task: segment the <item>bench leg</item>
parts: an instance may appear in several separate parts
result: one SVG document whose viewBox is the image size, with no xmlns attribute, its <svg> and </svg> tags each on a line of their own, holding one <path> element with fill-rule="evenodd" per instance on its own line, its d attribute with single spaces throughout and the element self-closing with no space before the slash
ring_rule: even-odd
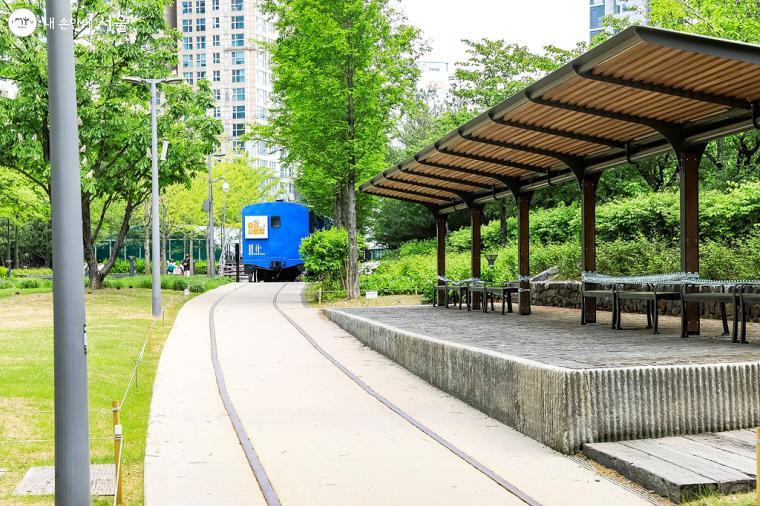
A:
<svg viewBox="0 0 760 506">
<path fill-rule="evenodd" d="M 655 300 L 652 304 L 653 326 L 653 334 L 659 334 L 658 323 L 659 317 L 659 313 L 657 304 L 657 300 L 655 298 Z"/>
<path fill-rule="evenodd" d="M 681 301 L 681 338 L 688 338 L 688 320 L 687 311 L 688 303 L 682 300 Z"/>
<path fill-rule="evenodd" d="M 501 309 L 501 314 L 503 315 L 505 314 L 506 300 L 506 293 L 502 292 Z"/>
<path fill-rule="evenodd" d="M 586 325 L 586 320 L 585 316 L 586 310 L 585 298 L 582 292 L 581 295 L 581 325 Z"/>
<path fill-rule="evenodd" d="M 723 327 L 723 336 L 727 336 L 729 335 L 729 331 L 728 327 L 726 309 L 726 304 L 722 302 L 720 304 L 720 308 Z"/>
<path fill-rule="evenodd" d="M 614 321 L 615 323 L 615 327 L 618 331 L 622 329 L 622 305 L 619 299 L 618 300 L 616 306 L 616 316 Z"/>
<path fill-rule="evenodd" d="M 649 329 L 653 327 L 652 323 L 653 317 L 653 309 L 651 301 L 647 300 L 646 302 L 647 324 L 646 328 Z"/>
<path fill-rule="evenodd" d="M 741 308 L 741 343 L 746 343 L 746 326 L 748 313 L 747 309 L 748 305 L 742 303 Z"/>
<path fill-rule="evenodd" d="M 512 298 L 512 293 L 510 292 L 508 292 L 507 297 L 508 311 L 509 313 L 513 313 Z"/>
<path fill-rule="evenodd" d="M 733 318 L 732 339 L 732 343 L 738 342 L 738 328 L 739 318 L 740 312 L 739 305 L 736 301 L 734 304 Z"/>
</svg>

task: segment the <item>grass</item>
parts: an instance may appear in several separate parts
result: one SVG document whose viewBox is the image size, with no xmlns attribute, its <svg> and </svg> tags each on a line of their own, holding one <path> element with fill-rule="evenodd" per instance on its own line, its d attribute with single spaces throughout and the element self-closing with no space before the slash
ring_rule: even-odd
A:
<svg viewBox="0 0 760 506">
<path fill-rule="evenodd" d="M 164 319 L 153 320 L 151 316 L 151 292 L 147 290 L 104 290 L 86 294 L 88 338 L 88 364 L 90 413 L 90 432 L 92 438 L 110 438 L 113 432 L 111 402 L 121 398 L 141 347 L 152 325 L 152 332 L 144 356 L 137 369 L 137 380 L 126 399 L 122 413 L 122 424 L 124 428 L 123 470 L 124 482 L 124 504 L 143 504 L 143 466 L 147 425 L 153 382 L 161 350 L 178 311 L 186 299 L 179 291 L 163 291 L 163 303 L 166 307 Z M 4 444 L 10 440 L 48 440 L 53 438 L 53 390 L 52 293 L 36 293 L 5 298 L 0 306 L 0 443 L 0 466 L 9 472 L 0 478 L 0 504 L 53 504 L 53 497 L 16 497 L 11 494 L 30 466 L 54 464 L 53 442 Z M 113 439 L 92 439 L 91 454 L 93 463 L 113 463 Z M 112 498 L 94 498 L 93 504 L 111 504 Z"/>
<path fill-rule="evenodd" d="M 750 493 L 725 495 L 712 494 L 684 504 L 686 506 L 755 506 L 756 502 L 756 495 L 754 491 Z"/>
</svg>

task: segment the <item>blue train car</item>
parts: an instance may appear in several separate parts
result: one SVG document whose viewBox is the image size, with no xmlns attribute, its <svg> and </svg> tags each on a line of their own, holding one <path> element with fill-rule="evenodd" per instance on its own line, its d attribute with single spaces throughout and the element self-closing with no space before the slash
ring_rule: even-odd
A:
<svg viewBox="0 0 760 506">
<path fill-rule="evenodd" d="M 302 239 L 316 230 L 324 228 L 326 222 L 302 204 L 279 201 L 248 205 L 242 209 L 242 259 L 244 270 L 250 281 L 293 281 L 302 273 L 304 264 L 299 253 L 299 247 Z"/>
</svg>

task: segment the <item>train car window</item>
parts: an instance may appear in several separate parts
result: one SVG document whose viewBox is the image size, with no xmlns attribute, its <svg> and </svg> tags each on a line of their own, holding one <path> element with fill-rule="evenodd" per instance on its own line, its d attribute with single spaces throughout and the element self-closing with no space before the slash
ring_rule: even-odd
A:
<svg viewBox="0 0 760 506">
<path fill-rule="evenodd" d="M 280 228 L 281 224 L 281 217 L 279 216 L 271 216 L 271 227 L 274 228 Z"/>
</svg>

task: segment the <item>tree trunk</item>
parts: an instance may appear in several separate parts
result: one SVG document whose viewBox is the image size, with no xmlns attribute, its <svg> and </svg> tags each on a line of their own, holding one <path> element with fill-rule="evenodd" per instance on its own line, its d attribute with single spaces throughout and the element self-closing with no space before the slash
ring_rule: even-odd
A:
<svg viewBox="0 0 760 506">
<path fill-rule="evenodd" d="M 352 169 L 349 175 L 349 180 L 346 189 L 347 218 L 348 242 L 347 277 L 347 293 L 348 299 L 356 299 L 360 297 L 360 293 L 358 271 L 358 257 L 359 255 L 357 241 L 357 226 L 355 194 L 355 175 Z"/>
<path fill-rule="evenodd" d="M 82 199 L 83 229 L 83 243 L 85 258 L 89 269 L 90 286 L 94 291 L 103 287 L 103 281 L 109 272 L 115 262 L 120 250 L 129 230 L 129 223 L 135 204 L 129 200 L 126 204 L 121 224 L 115 240 L 110 250 L 109 257 L 104 265 L 102 270 L 98 270 L 98 263 L 95 246 L 98 236 L 94 235 L 91 225 L 91 219 L 90 196 L 83 193 Z"/>
<path fill-rule="evenodd" d="M 150 261 L 151 263 L 150 250 L 150 217 L 151 213 L 150 208 L 150 204 L 147 200 L 145 203 L 144 220 L 144 249 L 145 269 L 144 274 L 148 276 L 151 272 Z"/>
<path fill-rule="evenodd" d="M 499 207 L 500 229 L 500 243 L 502 246 L 506 246 L 508 241 L 507 235 L 507 231 L 506 200 L 499 200 L 498 203 Z"/>
<path fill-rule="evenodd" d="M 19 256 L 19 228 L 17 224 L 15 226 L 14 255 L 14 269 L 20 269 Z"/>
<path fill-rule="evenodd" d="M 190 236 L 189 241 L 189 245 L 190 267 L 190 274 L 194 276 L 194 249 L 193 238 L 194 237 Z"/>
</svg>

